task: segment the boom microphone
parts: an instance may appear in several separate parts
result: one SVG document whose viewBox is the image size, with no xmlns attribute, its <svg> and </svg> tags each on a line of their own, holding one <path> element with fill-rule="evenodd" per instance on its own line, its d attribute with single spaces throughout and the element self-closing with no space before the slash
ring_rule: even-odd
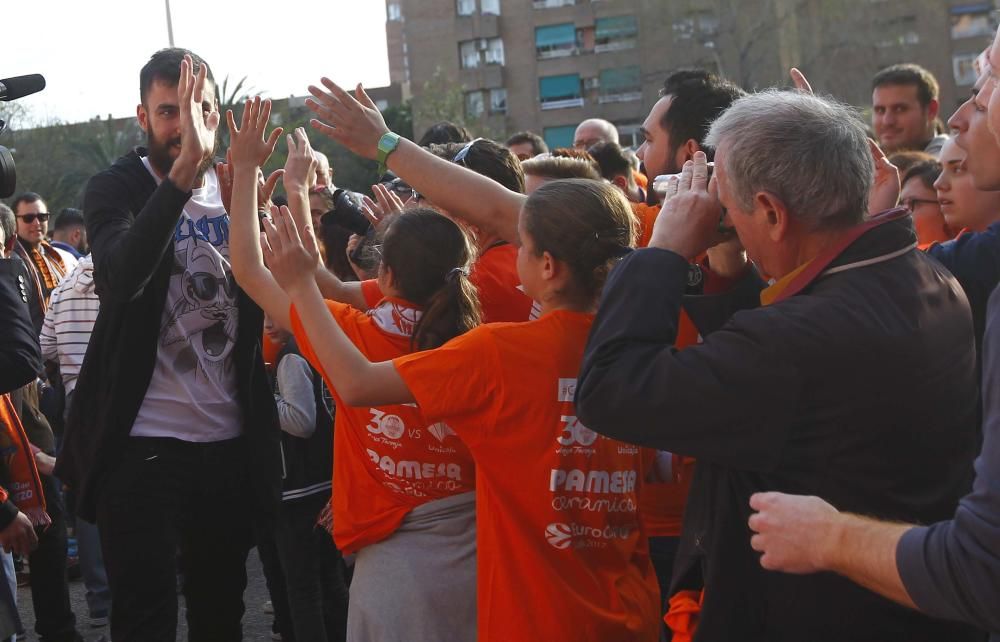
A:
<svg viewBox="0 0 1000 642">
<path fill-rule="evenodd" d="M 0 80 L 0 101 L 12 101 L 38 92 L 45 88 L 46 85 L 44 77 L 40 74 L 33 74 Z"/>
</svg>

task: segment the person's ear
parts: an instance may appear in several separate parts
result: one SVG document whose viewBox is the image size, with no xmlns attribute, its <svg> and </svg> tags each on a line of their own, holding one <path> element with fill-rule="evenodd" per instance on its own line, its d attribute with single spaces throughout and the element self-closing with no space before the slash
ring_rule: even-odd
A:
<svg viewBox="0 0 1000 642">
<path fill-rule="evenodd" d="M 137 119 L 140 127 L 143 131 L 148 133 L 148 114 L 144 105 L 140 103 L 137 105 L 136 112 Z"/>
<path fill-rule="evenodd" d="M 929 120 L 933 120 L 938 116 L 940 108 L 940 102 L 936 99 L 932 99 L 928 104 L 927 108 L 928 112 L 928 116 Z"/>
<path fill-rule="evenodd" d="M 786 238 L 790 230 L 792 222 L 790 214 L 784 202 L 775 195 L 769 192 L 759 192 L 754 196 L 755 215 L 761 215 L 769 239 L 778 244 Z"/>
<path fill-rule="evenodd" d="M 676 167 L 682 168 L 685 162 L 693 159 L 695 153 L 701 150 L 700 144 L 695 139 L 688 139 L 684 144 L 679 146 L 674 158 Z"/>
<path fill-rule="evenodd" d="M 612 181 L 613 184 L 627 194 L 628 188 L 628 181 L 626 177 L 622 175 L 618 175 L 613 178 Z"/>
</svg>

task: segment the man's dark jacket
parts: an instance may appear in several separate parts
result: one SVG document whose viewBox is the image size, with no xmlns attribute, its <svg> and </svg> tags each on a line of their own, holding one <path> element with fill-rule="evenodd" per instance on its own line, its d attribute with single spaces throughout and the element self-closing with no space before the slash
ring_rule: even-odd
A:
<svg viewBox="0 0 1000 642">
<path fill-rule="evenodd" d="M 640 250 L 625 258 L 610 276 L 588 344 L 577 388 L 577 412 L 583 424 L 610 437 L 698 459 L 671 590 L 706 587 L 697 641 L 967 640 L 972 633 L 960 625 L 936 620 L 897 605 L 831 573 L 801 576 L 764 571 L 749 543 L 750 494 L 769 490 L 821 496 L 842 510 L 905 522 L 929 523 L 949 518 L 970 484 L 975 448 L 977 396 L 972 321 L 966 296 L 953 276 L 915 247 L 915 237 L 908 217 L 869 230 L 831 261 L 827 271 L 774 305 L 735 312 L 721 326 L 708 318 L 714 306 L 734 300 L 703 297 L 684 301 L 685 308 L 705 336 L 704 343 L 678 351 L 673 347 L 688 265 L 678 254 L 658 249 Z M 746 278 L 733 296 L 758 304 L 759 285 Z"/>
<path fill-rule="evenodd" d="M 33 293 L 32 286 L 28 281 L 23 265 L 19 258 L 0 259 L 0 319 L 3 325 L 0 335 L 0 394 L 11 392 L 34 380 L 42 370 L 42 364 L 38 336 L 34 331 L 28 308 L 29 300 Z"/>
<path fill-rule="evenodd" d="M 175 228 L 191 193 L 182 191 L 166 178 L 158 186 L 141 161 L 141 148 L 119 159 L 111 168 L 91 178 L 85 193 L 84 214 L 95 264 L 95 283 L 101 306 L 78 381 L 56 476 L 80 493 L 79 514 L 92 522 L 96 517 L 96 502 L 102 481 L 119 460 L 154 373 L 162 317 L 171 273 Z M 280 463 L 278 419 L 261 354 L 262 312 L 241 290 L 237 296 L 239 319 L 234 355 L 237 378 L 237 398 L 243 418 L 243 434 L 249 446 L 251 487 L 246 490 L 256 498 L 258 512 L 265 516 L 275 511 L 280 495 Z"/>
</svg>

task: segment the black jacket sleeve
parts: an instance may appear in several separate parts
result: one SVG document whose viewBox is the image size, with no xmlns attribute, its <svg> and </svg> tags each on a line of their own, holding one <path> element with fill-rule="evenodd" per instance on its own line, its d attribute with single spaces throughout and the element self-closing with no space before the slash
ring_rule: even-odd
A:
<svg viewBox="0 0 1000 642">
<path fill-rule="evenodd" d="M 14 520 L 20 511 L 12 501 L 8 499 L 1 503 L 0 504 L 0 530 L 6 529 Z"/>
<path fill-rule="evenodd" d="M 31 285 L 23 281 L 23 274 L 18 263 L 10 259 L 0 259 L 0 316 L 3 326 L 0 332 L 0 394 L 10 392 L 32 381 L 42 370 L 42 363 L 37 335 L 35 335 L 25 298 Z"/>
<path fill-rule="evenodd" d="M 95 279 L 102 295 L 128 301 L 137 297 L 151 279 L 171 242 L 184 206 L 192 193 L 179 190 L 169 179 L 164 179 L 147 200 L 135 193 L 137 188 L 129 178 L 108 170 L 93 177 L 87 187 L 84 199 L 84 215 L 95 264 Z M 146 203 L 136 208 L 135 203 Z"/>
<path fill-rule="evenodd" d="M 748 470 L 770 470 L 777 462 L 800 383 L 792 360 L 775 352 L 780 342 L 770 341 L 766 329 L 773 326 L 774 319 L 750 316 L 773 317 L 766 309 L 741 313 L 728 323 L 705 338 L 703 344 L 679 350 L 674 347 L 687 270 L 687 261 L 670 251 L 645 249 L 631 253 L 613 270 L 604 289 L 600 307 L 589 338 L 576 391 L 576 410 L 583 424 L 608 437 Z"/>
</svg>

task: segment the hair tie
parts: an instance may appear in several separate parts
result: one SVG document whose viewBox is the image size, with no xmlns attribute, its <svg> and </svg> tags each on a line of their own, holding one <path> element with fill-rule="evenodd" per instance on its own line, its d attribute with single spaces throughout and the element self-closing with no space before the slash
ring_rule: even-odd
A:
<svg viewBox="0 0 1000 642">
<path fill-rule="evenodd" d="M 446 276 L 446 280 L 458 279 L 461 276 L 469 277 L 469 273 L 468 269 L 463 267 L 455 267 L 448 272 Z"/>
</svg>

